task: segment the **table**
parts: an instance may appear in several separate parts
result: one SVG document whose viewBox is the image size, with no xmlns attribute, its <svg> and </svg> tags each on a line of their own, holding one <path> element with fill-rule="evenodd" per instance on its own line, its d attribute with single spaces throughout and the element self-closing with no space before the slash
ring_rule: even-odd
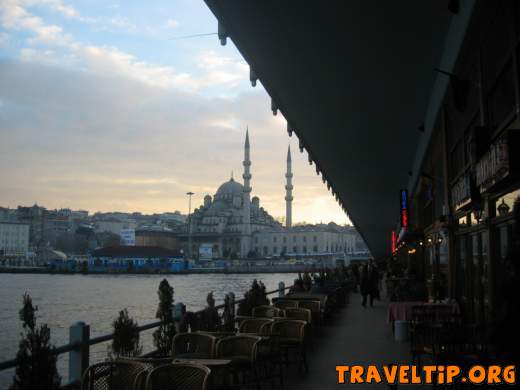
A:
<svg viewBox="0 0 520 390">
<path fill-rule="evenodd" d="M 446 311 L 439 311 L 438 316 L 439 316 L 438 320 L 442 320 L 441 316 L 446 315 L 446 313 L 453 315 L 460 315 L 460 308 L 457 302 L 441 303 L 436 303 L 417 301 L 405 301 L 401 302 L 391 302 L 388 307 L 387 318 L 387 323 L 392 323 L 395 321 L 408 321 L 412 320 L 412 308 L 415 306 L 426 306 L 434 308 L 444 308 L 448 307 L 450 309 Z"/>
<path fill-rule="evenodd" d="M 209 368 L 214 368 L 212 367 L 221 368 L 228 366 L 231 362 L 231 360 L 227 359 L 209 359 L 189 358 L 174 358 L 172 363 L 191 363 L 203 365 Z"/>
</svg>

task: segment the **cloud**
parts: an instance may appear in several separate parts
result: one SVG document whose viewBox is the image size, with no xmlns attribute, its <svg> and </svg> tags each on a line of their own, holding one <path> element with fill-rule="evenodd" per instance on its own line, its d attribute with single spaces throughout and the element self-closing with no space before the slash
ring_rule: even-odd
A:
<svg viewBox="0 0 520 390">
<path fill-rule="evenodd" d="M 0 32 L 0 48 L 5 47 L 7 47 L 9 44 L 10 38 L 8 34 L 4 32 Z"/>
<path fill-rule="evenodd" d="M 173 19 L 168 19 L 166 23 L 166 27 L 169 28 L 174 29 L 178 27 L 179 26 L 179 22 L 177 20 Z"/>
<path fill-rule="evenodd" d="M 275 216 L 284 215 L 285 155 L 288 141 L 281 118 L 270 115 L 268 96 L 256 90 L 242 93 L 233 99 L 209 98 L 175 89 L 170 90 L 132 78 L 115 77 L 99 72 L 85 72 L 50 64 L 0 60 L 0 149 L 0 165 L 11 167 L 0 171 L 0 180 L 3 184 L 0 199 L 1 205 L 32 204 L 35 200 L 50 207 L 69 207 L 93 210 L 136 210 L 154 212 L 185 208 L 187 190 L 195 191 L 194 204 L 199 205 L 206 193 L 213 194 L 221 183 L 228 180 L 232 169 L 238 177 L 242 169 L 244 129 L 249 125 L 252 148 L 253 194 L 260 197 L 262 205 Z M 343 223 L 347 219 L 336 205 L 306 161 L 306 155 L 293 152 L 294 170 L 295 220 L 317 221 L 332 218 Z"/>
<path fill-rule="evenodd" d="M 119 16 L 116 17 L 111 19 L 110 20 L 111 25 L 120 29 L 126 30 L 128 32 L 136 32 L 137 28 L 136 24 L 132 22 L 127 18 Z"/>
</svg>

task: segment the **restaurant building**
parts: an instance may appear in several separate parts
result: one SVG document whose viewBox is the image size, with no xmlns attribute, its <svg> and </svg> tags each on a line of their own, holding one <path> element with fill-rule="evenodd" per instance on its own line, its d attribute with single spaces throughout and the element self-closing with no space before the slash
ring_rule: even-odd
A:
<svg viewBox="0 0 520 390">
<path fill-rule="evenodd" d="M 512 1 L 498 2 L 476 2 L 454 67 L 451 72 L 437 71 L 445 75 L 449 83 L 438 112 L 431 118 L 429 140 L 422 156 L 409 174 L 417 179 L 409 187 L 409 221 L 404 235 L 402 220 L 397 229 L 394 254 L 407 265 L 409 275 L 425 282 L 430 300 L 450 298 L 457 300 L 467 321 L 486 323 L 491 321 L 499 306 L 502 294 L 501 283 L 515 260 L 511 256 L 514 223 L 513 212 L 514 203 L 520 196 L 519 156 L 520 136 L 520 81 L 519 73 L 520 3 Z M 423 123 L 418 131 L 426 131 Z"/>
</svg>

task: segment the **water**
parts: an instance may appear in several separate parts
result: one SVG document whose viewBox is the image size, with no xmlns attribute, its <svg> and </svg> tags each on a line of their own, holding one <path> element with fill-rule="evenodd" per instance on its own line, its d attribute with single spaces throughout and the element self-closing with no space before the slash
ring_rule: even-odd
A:
<svg viewBox="0 0 520 390">
<path fill-rule="evenodd" d="M 165 277 L 174 288 L 174 301 L 186 304 L 187 310 L 195 311 L 205 307 L 207 294 L 212 290 L 217 304 L 223 303 L 224 295 L 229 292 L 235 293 L 236 299 L 242 298 L 244 293 L 250 286 L 254 278 L 261 280 L 266 286 L 268 291 L 277 289 L 279 281 L 284 281 L 288 285 L 296 276 L 292 274 L 284 274 L 226 275 L 222 274 L 192 275 L 43 275 L 21 274 L 0 274 L 0 362 L 16 357 L 21 328 L 18 312 L 21 308 L 23 292 L 28 292 L 39 309 L 37 315 L 39 323 L 46 323 L 50 326 L 52 342 L 57 346 L 68 343 L 70 325 L 79 320 L 91 325 L 91 337 L 110 333 L 112 322 L 123 308 L 127 308 L 129 313 L 140 325 L 155 321 L 155 314 L 158 302 L 157 289 L 160 282 Z M 91 363 L 105 359 L 109 342 L 91 347 Z M 62 383 L 67 381 L 67 364 L 68 354 L 61 354 L 58 361 L 59 371 L 63 378 Z M 13 370 L 0 371 L 0 389 L 6 388 L 11 382 Z M 141 337 L 145 352 L 152 349 L 152 330 L 142 333 Z"/>
</svg>

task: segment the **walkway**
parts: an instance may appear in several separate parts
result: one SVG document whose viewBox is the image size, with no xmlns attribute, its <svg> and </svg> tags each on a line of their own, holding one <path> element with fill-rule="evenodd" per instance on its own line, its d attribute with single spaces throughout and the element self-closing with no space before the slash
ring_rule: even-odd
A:
<svg viewBox="0 0 520 390">
<path fill-rule="evenodd" d="M 361 296 L 357 292 L 350 295 L 350 303 L 336 317 L 332 323 L 323 327 L 321 334 L 314 338 L 313 347 L 308 350 L 309 374 L 298 374 L 294 366 L 289 369 L 289 377 L 286 384 L 287 389 L 309 390 L 328 389 L 335 389 L 356 386 L 359 390 L 382 389 L 389 389 L 387 384 L 337 385 L 336 365 L 371 364 L 386 364 L 391 362 L 404 363 L 410 363 L 409 344 L 394 342 L 391 327 L 386 321 L 387 311 L 387 300 L 375 301 L 373 308 L 361 306 Z M 407 389 L 411 389 L 416 386 L 407 385 Z"/>
</svg>

